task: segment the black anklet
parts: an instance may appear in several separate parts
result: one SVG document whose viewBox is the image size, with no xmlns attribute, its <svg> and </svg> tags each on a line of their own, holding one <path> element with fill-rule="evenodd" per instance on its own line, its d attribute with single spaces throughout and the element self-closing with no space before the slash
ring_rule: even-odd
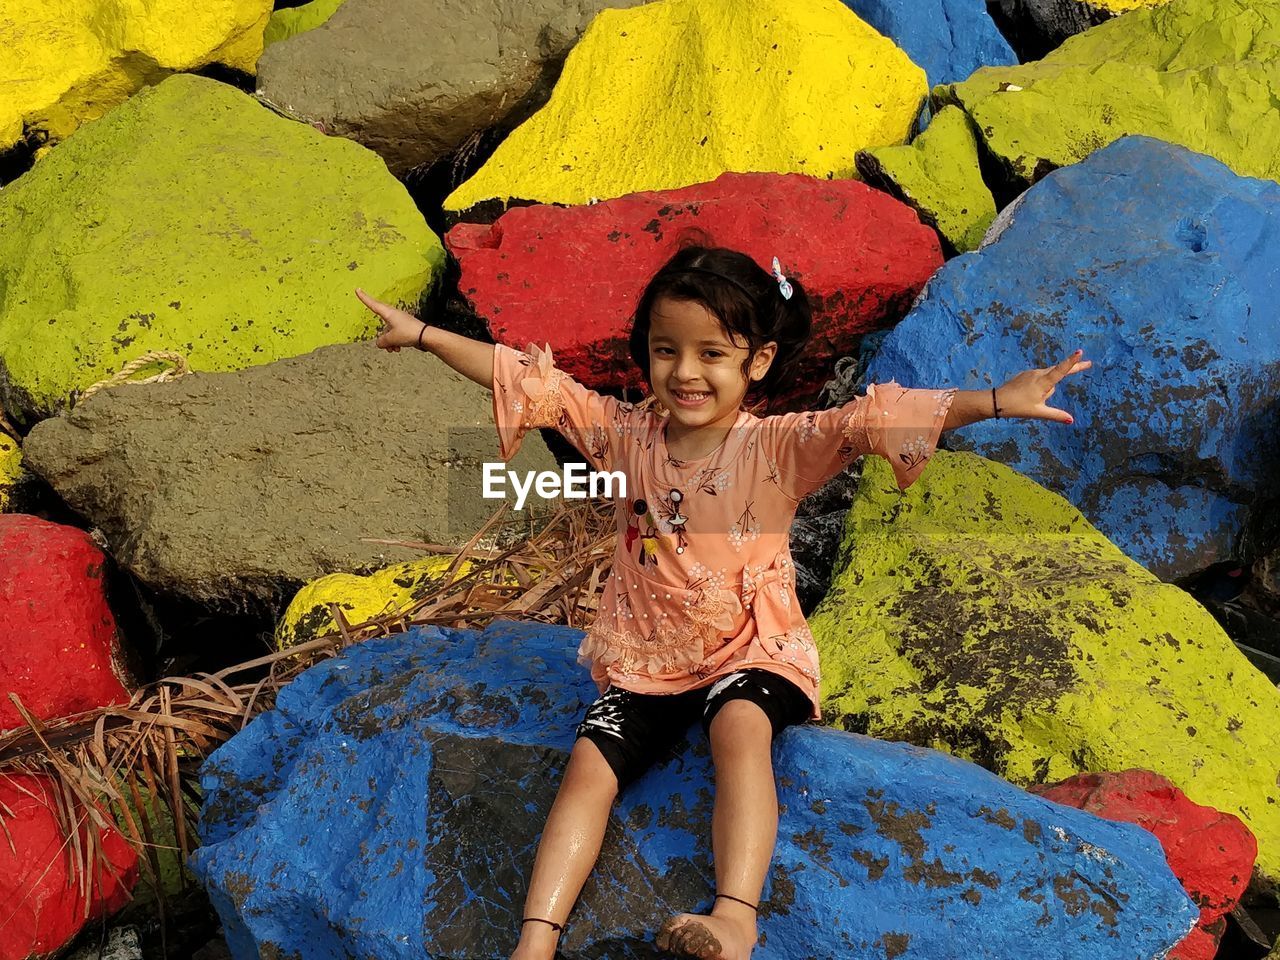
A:
<svg viewBox="0 0 1280 960">
<path fill-rule="evenodd" d="M 758 910 L 758 905 L 750 903 L 744 900 L 729 895 L 721 894 L 715 894 L 716 899 L 725 898 L 748 907 L 753 910 Z"/>
<path fill-rule="evenodd" d="M 550 925 L 555 931 L 559 932 L 563 930 L 563 926 L 562 925 L 549 920 L 533 917 L 531 917 L 522 919 L 522 925 L 529 922 L 538 922 Z"/>
</svg>

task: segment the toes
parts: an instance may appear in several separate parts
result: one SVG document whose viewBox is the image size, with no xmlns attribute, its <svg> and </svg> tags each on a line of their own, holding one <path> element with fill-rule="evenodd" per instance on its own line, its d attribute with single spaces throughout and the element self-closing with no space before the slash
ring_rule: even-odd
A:
<svg viewBox="0 0 1280 960">
<path fill-rule="evenodd" d="M 660 950 L 669 951 L 673 949 L 673 936 L 675 932 L 679 927 L 681 918 L 678 916 L 673 916 L 666 921 L 662 926 L 659 931 L 656 938 L 656 945 Z"/>
<path fill-rule="evenodd" d="M 671 937 L 672 949 L 678 956 L 693 957 L 699 960 L 717 960 L 721 957 L 722 949 L 718 940 L 705 925 L 697 920 L 691 920 L 678 928 Z"/>
<path fill-rule="evenodd" d="M 700 960 L 719 960 L 722 955 L 722 946 L 716 937 L 708 930 L 698 923 L 699 930 L 691 935 L 691 953 Z"/>
</svg>

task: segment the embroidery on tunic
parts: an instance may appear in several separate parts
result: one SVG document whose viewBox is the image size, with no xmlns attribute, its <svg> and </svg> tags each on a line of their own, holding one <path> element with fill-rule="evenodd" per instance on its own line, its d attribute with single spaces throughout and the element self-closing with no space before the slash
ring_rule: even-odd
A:
<svg viewBox="0 0 1280 960">
<path fill-rule="evenodd" d="M 519 364 L 531 368 L 530 372 L 534 374 L 521 380 L 520 385 L 526 401 L 522 405 L 518 399 L 512 402 L 512 411 L 523 414 L 522 425 L 527 428 L 558 426 L 565 412 L 565 405 L 561 387 L 566 375 L 554 367 L 551 349 L 542 350 L 531 344 L 527 350 L 519 356 Z"/>
<path fill-rule="evenodd" d="M 752 511 L 754 500 L 745 504 L 743 512 L 729 530 L 727 536 L 729 544 L 736 552 L 740 551 L 744 543 L 754 542 L 759 539 L 762 529 L 761 524 Z"/>
<path fill-rule="evenodd" d="M 814 664 L 816 659 L 813 655 L 815 644 L 807 623 L 792 628 L 783 634 L 770 636 L 767 641 L 772 648 L 772 658 L 778 661 L 790 664 L 816 683 L 819 679 L 819 673 Z"/>
</svg>

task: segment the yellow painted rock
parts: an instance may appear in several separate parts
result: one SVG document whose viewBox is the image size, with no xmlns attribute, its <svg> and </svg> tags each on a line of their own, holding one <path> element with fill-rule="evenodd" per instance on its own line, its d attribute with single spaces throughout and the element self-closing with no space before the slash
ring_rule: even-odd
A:
<svg viewBox="0 0 1280 960">
<path fill-rule="evenodd" d="M 802 4 L 777 0 L 660 0 L 630 9 L 601 11 L 569 56 L 549 102 L 502 143 L 481 170 L 446 199 L 445 207 L 458 212 L 484 200 L 513 198 L 571 204 L 713 180 L 723 172 L 796 172 L 825 177 L 853 177 L 857 149 L 905 141 L 927 92 L 925 74 L 900 49 L 835 0 L 815 0 Z"/>
<path fill-rule="evenodd" d="M 63 139 L 84 122 L 98 118 L 145 85 L 155 83 L 171 73 L 220 64 L 251 73 L 262 50 L 262 36 L 272 8 L 271 0 L 215 0 L 193 3 L 186 0 L 6 0 L 0 4 L 0 81 L 4 92 L 0 99 L 0 150 L 12 145 L 25 135 L 41 140 Z"/>
<path fill-rule="evenodd" d="M 377 616 L 406 609 L 410 604 L 446 583 L 452 556 L 434 556 L 394 565 L 369 575 L 339 573 L 322 577 L 302 587 L 294 597 L 276 629 L 275 641 L 278 648 L 290 647 L 339 630 L 329 605 L 336 603 L 348 625 L 355 625 Z M 463 563 L 453 577 L 463 577 L 470 568 L 470 563 Z"/>
<path fill-rule="evenodd" d="M 272 13 L 263 36 L 264 47 L 314 29 L 327 21 L 346 0 L 313 0 L 300 6 L 281 9 Z"/>
<path fill-rule="evenodd" d="M 1280 692 L 1240 654 L 1214 619 L 1188 594 L 1157 579 L 1108 542 L 1071 504 L 1004 466 L 970 454 L 939 452 L 916 485 L 900 495 L 887 463 L 869 457 L 849 514 L 833 586 L 811 620 L 823 664 L 822 700 L 827 723 L 880 737 L 944 749 L 977 762 L 1019 785 L 1052 782 L 1077 773 L 1146 768 L 1167 776 L 1193 800 L 1240 816 L 1259 839 L 1258 866 L 1270 878 L 1280 877 Z"/>
<path fill-rule="evenodd" d="M 0 431 L 0 512 L 9 510 L 12 500 L 12 494 L 24 476 L 20 446 L 13 438 Z"/>
<path fill-rule="evenodd" d="M 930 121 L 929 127 L 910 145 L 874 148 L 858 153 L 857 162 L 859 172 L 868 183 L 885 190 L 914 208 L 923 222 L 934 226 L 953 252 L 964 252 L 977 248 L 996 213 L 994 201 L 980 174 L 977 139 L 965 114 L 956 107 L 946 107 Z"/>
</svg>

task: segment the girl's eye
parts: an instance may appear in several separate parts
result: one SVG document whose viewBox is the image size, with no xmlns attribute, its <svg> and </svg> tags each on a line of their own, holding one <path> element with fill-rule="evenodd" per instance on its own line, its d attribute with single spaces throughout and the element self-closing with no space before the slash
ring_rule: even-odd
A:
<svg viewBox="0 0 1280 960">
<path fill-rule="evenodd" d="M 658 347 L 654 349 L 654 353 L 657 355 L 666 357 L 671 355 L 675 352 L 671 348 L 665 347 Z"/>
<path fill-rule="evenodd" d="M 718 359 L 724 356 L 723 352 L 716 350 L 704 351 L 704 357 L 711 359 Z"/>
</svg>

